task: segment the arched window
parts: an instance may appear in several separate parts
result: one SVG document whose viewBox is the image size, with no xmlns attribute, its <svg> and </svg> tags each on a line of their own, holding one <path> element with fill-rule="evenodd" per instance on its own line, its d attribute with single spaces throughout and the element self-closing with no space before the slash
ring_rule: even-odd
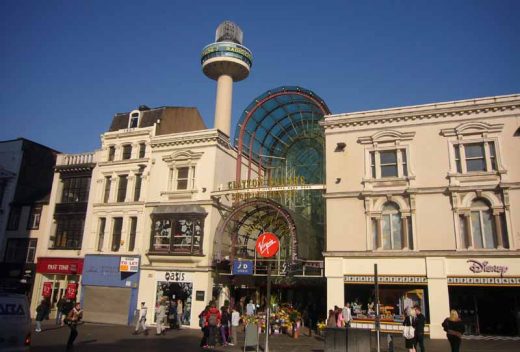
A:
<svg viewBox="0 0 520 352">
<path fill-rule="evenodd" d="M 488 202 L 483 199 L 475 199 L 471 205 L 471 225 L 474 248 L 496 248 L 495 234 L 496 230 L 494 225 L 492 212 Z"/>
<path fill-rule="evenodd" d="M 382 212 L 382 241 L 383 249 L 402 249 L 402 223 L 401 214 L 398 205 L 392 202 L 388 202 L 383 205 Z"/>
<path fill-rule="evenodd" d="M 505 248 L 509 248 L 509 243 L 507 233 L 507 225 L 504 212 L 498 210 L 494 212 L 488 200 L 483 198 L 477 198 L 472 201 L 469 212 L 460 215 L 460 226 L 463 246 L 467 248 L 484 249 Z"/>
<path fill-rule="evenodd" d="M 131 111 L 129 121 L 128 128 L 137 128 L 139 124 L 139 120 L 140 118 L 141 112 L 137 110 Z"/>
</svg>

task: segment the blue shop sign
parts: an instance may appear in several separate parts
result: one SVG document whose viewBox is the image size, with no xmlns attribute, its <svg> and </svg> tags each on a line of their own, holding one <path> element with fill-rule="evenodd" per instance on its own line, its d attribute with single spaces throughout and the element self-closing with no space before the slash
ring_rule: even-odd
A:
<svg viewBox="0 0 520 352">
<path fill-rule="evenodd" d="M 82 281 L 82 285 L 104 286 L 115 287 L 124 287 L 137 288 L 139 281 L 139 272 L 125 272 L 120 270 L 121 256 L 101 255 L 86 255 L 84 261 Z"/>
<path fill-rule="evenodd" d="M 253 261 L 247 260 L 235 260 L 233 263 L 233 269 L 232 271 L 233 275 L 252 275 L 253 273 Z"/>
</svg>

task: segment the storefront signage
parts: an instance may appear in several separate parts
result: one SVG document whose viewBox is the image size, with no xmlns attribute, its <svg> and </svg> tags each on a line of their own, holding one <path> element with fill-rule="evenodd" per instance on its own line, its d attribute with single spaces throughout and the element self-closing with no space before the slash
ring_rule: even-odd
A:
<svg viewBox="0 0 520 352">
<path fill-rule="evenodd" d="M 42 297 L 49 298 L 47 297 L 51 297 L 52 293 L 52 282 L 44 282 L 43 285 L 42 293 Z"/>
<path fill-rule="evenodd" d="M 75 275 L 77 274 L 81 274 L 83 269 L 83 259 L 71 258 L 38 258 L 37 267 L 37 272 L 41 273 L 54 274 L 71 274 Z"/>
<path fill-rule="evenodd" d="M 501 275 L 501 276 L 507 272 L 508 268 L 507 266 L 495 265 L 490 265 L 488 261 L 483 261 L 481 262 L 477 260 L 471 259 L 470 259 L 466 262 L 471 264 L 470 265 L 469 270 L 473 272 L 474 273 L 497 273 Z"/>
<path fill-rule="evenodd" d="M 77 284 L 75 283 L 68 283 L 66 291 L 66 298 L 69 299 L 75 299 L 77 294 Z"/>
<path fill-rule="evenodd" d="M 253 261 L 247 260 L 244 261 L 240 260 L 235 260 L 233 263 L 233 269 L 232 271 L 233 275 L 252 275 L 253 273 Z"/>
<path fill-rule="evenodd" d="M 156 276 L 156 280 L 158 281 L 175 282 L 193 282 L 191 273 L 184 272 L 178 271 L 169 271 L 165 272 L 157 272 Z"/>
<path fill-rule="evenodd" d="M 278 197 L 282 197 L 294 195 L 298 191 L 308 190 L 325 189 L 325 185 L 307 184 L 303 176 L 296 176 L 294 177 L 284 178 L 278 179 L 274 178 L 268 179 L 259 178 L 257 179 L 243 180 L 239 182 L 235 181 L 228 182 L 228 189 L 219 191 L 212 193 L 216 196 L 221 195 L 227 198 L 235 201 L 261 197 L 269 198 Z"/>
<path fill-rule="evenodd" d="M 120 272 L 138 272 L 139 270 L 139 257 L 121 257 L 120 262 Z"/>
<path fill-rule="evenodd" d="M 256 243 L 256 250 L 258 254 L 262 257 L 267 258 L 273 257 L 278 252 L 279 248 L 279 241 L 276 235 L 272 234 L 274 233 L 265 232 L 258 237 Z"/>
</svg>

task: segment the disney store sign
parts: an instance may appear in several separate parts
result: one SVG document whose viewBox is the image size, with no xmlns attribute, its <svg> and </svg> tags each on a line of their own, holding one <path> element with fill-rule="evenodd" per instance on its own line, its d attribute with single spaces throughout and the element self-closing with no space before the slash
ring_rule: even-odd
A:
<svg viewBox="0 0 520 352">
<path fill-rule="evenodd" d="M 466 262 L 471 264 L 469 268 L 473 273 L 499 273 L 501 276 L 507 272 L 508 268 L 507 266 L 495 265 L 490 265 L 488 261 L 480 261 L 472 259 L 470 259 Z"/>
</svg>

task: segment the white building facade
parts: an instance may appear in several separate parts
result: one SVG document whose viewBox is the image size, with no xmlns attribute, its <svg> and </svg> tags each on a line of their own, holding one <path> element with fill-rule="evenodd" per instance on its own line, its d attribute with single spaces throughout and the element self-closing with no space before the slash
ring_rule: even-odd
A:
<svg viewBox="0 0 520 352">
<path fill-rule="evenodd" d="M 404 308 L 414 305 L 421 305 L 429 323 L 427 330 L 433 339 L 446 336 L 440 325 L 451 309 L 459 310 L 468 334 L 519 334 L 520 297 L 520 136 L 520 95 L 512 95 L 326 116 L 323 125 L 326 137 L 326 182 L 327 226 L 325 260 L 328 306 L 341 306 L 346 302 L 354 303 L 355 327 L 371 327 L 374 321 L 374 271 L 377 264 L 383 330 L 400 330 Z"/>
</svg>

